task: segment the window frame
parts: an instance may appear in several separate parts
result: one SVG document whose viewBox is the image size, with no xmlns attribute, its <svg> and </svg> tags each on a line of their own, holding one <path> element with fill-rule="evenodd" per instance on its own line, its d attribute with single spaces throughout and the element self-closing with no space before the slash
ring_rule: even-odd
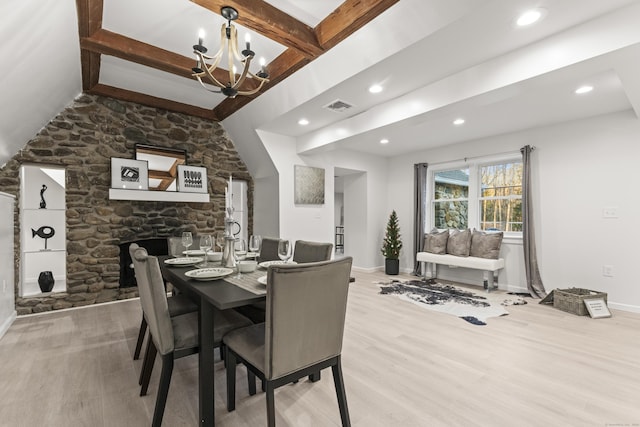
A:
<svg viewBox="0 0 640 427">
<path fill-rule="evenodd" d="M 425 216 L 425 229 L 427 232 L 435 227 L 435 203 L 443 199 L 435 199 L 435 177 L 438 172 L 460 169 L 469 169 L 468 205 L 467 218 L 467 228 L 481 230 L 480 226 L 481 218 L 480 206 L 482 200 L 495 200 L 503 198 L 522 200 L 522 193 L 519 197 L 515 196 L 499 197 L 481 197 L 481 171 L 482 167 L 511 163 L 518 163 L 522 164 L 522 157 L 515 153 L 507 155 L 488 156 L 480 158 L 441 163 L 430 167 L 428 173 L 426 186 L 427 190 L 428 215 Z M 504 237 L 522 239 L 522 231 L 504 231 Z"/>
</svg>

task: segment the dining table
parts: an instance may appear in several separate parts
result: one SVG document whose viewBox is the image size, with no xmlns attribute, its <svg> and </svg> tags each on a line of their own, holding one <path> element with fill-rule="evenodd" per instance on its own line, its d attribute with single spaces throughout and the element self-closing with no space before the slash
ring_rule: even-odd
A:
<svg viewBox="0 0 640 427">
<path fill-rule="evenodd" d="M 198 370 L 199 408 L 200 426 L 215 426 L 214 393 L 214 319 L 214 309 L 225 310 L 252 304 L 266 299 L 266 287 L 257 280 L 267 274 L 266 270 L 260 268 L 253 272 L 238 275 L 235 270 L 230 274 L 215 280 L 197 280 L 189 276 L 188 272 L 198 268 L 194 265 L 186 266 L 182 265 L 178 266 L 165 263 L 172 256 L 158 256 L 163 278 L 181 292 L 196 300 L 199 306 L 199 354 Z M 209 267 L 213 268 L 220 267 L 219 264 L 209 262 Z"/>
</svg>

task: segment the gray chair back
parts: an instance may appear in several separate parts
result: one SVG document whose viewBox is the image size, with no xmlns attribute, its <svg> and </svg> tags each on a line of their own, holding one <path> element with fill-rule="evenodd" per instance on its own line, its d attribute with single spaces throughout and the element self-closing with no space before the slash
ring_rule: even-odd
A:
<svg viewBox="0 0 640 427">
<path fill-rule="evenodd" d="M 325 243 L 297 240 L 295 244 L 293 257 L 293 261 L 299 263 L 306 263 L 323 261 L 331 259 L 333 244 L 331 243 Z"/>
<path fill-rule="evenodd" d="M 339 355 L 341 353 L 352 257 L 346 257 L 338 260 L 298 265 L 275 265 L 268 268 L 269 289 L 266 300 L 265 345 L 265 375 L 267 379 L 275 379 L 300 369 Z"/>
<path fill-rule="evenodd" d="M 280 239 L 275 238 L 263 237 L 262 239 L 260 252 L 259 257 L 259 262 L 271 261 L 280 259 L 278 255 L 278 246 Z"/>
<path fill-rule="evenodd" d="M 154 345 L 159 353 L 163 355 L 173 352 L 174 348 L 174 341 L 172 324 L 168 308 L 166 293 L 163 280 L 157 258 L 153 256 L 149 256 L 146 249 L 138 247 L 135 243 L 130 245 L 129 249 L 135 272 L 138 284 L 139 295 L 144 315 L 146 319 Z"/>
</svg>

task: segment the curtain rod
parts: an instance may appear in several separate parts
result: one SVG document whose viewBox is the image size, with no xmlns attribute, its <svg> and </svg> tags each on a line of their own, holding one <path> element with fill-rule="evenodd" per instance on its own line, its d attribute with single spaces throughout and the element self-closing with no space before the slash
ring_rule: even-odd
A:
<svg viewBox="0 0 640 427">
<path fill-rule="evenodd" d="M 474 160 L 493 157 L 499 156 L 520 154 L 520 150 L 516 151 L 510 151 L 490 154 L 490 155 L 477 156 L 467 157 L 438 162 L 427 162 L 428 166 L 431 166 L 457 162 L 462 161 L 467 162 L 470 160 Z M 530 149 L 535 150 L 534 145 Z"/>
</svg>

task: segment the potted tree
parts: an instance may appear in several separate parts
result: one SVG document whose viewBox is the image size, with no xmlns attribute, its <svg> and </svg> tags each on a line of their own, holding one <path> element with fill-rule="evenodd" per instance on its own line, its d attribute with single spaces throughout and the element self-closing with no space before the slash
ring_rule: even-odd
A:
<svg viewBox="0 0 640 427">
<path fill-rule="evenodd" d="M 385 258 L 385 274 L 390 275 L 399 275 L 399 255 L 402 248 L 402 244 L 397 214 L 394 209 L 389 217 L 381 250 L 382 253 Z"/>
</svg>

